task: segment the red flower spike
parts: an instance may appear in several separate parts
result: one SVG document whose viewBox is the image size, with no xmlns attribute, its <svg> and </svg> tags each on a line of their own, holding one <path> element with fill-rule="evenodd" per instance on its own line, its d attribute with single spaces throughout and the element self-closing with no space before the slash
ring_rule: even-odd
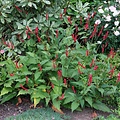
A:
<svg viewBox="0 0 120 120">
<path fill-rule="evenodd" d="M 106 40 L 108 36 L 109 32 L 107 31 L 103 37 L 103 40 Z"/>
<path fill-rule="evenodd" d="M 95 24 L 94 27 L 94 29 L 90 37 L 89 38 L 89 39 L 93 38 L 96 34 L 97 30 L 97 26 L 99 25 Z"/>
<path fill-rule="evenodd" d="M 46 14 L 46 19 L 47 21 L 49 16 L 47 12 Z"/>
<path fill-rule="evenodd" d="M 72 24 L 71 17 L 70 16 L 67 18 L 69 23 Z"/>
<path fill-rule="evenodd" d="M 28 76 L 26 76 L 26 84 L 28 84 Z"/>
<path fill-rule="evenodd" d="M 69 56 L 69 52 L 67 48 L 65 53 L 66 55 L 67 58 Z"/>
<path fill-rule="evenodd" d="M 78 61 L 78 65 L 85 69 L 87 67 L 84 66 L 79 62 Z"/>
<path fill-rule="evenodd" d="M 86 56 L 89 56 L 89 50 L 86 50 Z"/>
<path fill-rule="evenodd" d="M 39 64 L 38 63 L 39 70 L 42 71 L 42 66 Z"/>
<path fill-rule="evenodd" d="M 75 94 L 76 92 L 76 91 L 73 85 L 72 88 L 72 89 Z"/>
<path fill-rule="evenodd" d="M 15 7 L 19 12 L 23 12 L 22 11 L 19 7 L 15 5 Z"/>
<path fill-rule="evenodd" d="M 108 55 L 108 58 L 112 57 L 113 59 L 115 55 L 114 48 L 111 48 L 111 49 Z"/>
<path fill-rule="evenodd" d="M 77 39 L 77 35 L 73 34 L 72 33 L 72 38 L 74 41 L 75 43 Z"/>
<path fill-rule="evenodd" d="M 25 88 L 21 83 L 20 86 L 23 90 L 27 91 L 29 89 Z"/>
<path fill-rule="evenodd" d="M 37 26 L 35 29 L 35 35 L 38 36 L 38 34 L 39 28 Z"/>
<path fill-rule="evenodd" d="M 116 67 L 114 67 L 110 70 L 109 75 L 110 73 L 110 77 L 111 79 L 113 75 Z"/>
<path fill-rule="evenodd" d="M 15 62 L 16 67 L 18 70 L 19 67 L 18 62 Z"/>
<path fill-rule="evenodd" d="M 67 85 L 67 81 L 64 77 L 64 85 Z"/>
<path fill-rule="evenodd" d="M 13 77 L 14 75 L 14 73 L 10 73 L 10 76 Z"/>
<path fill-rule="evenodd" d="M 12 43 L 11 45 L 11 49 L 14 49 L 14 45 Z"/>
<path fill-rule="evenodd" d="M 26 34 L 28 39 L 30 39 L 30 35 L 27 33 L 29 33 L 27 29 L 26 31 Z"/>
<path fill-rule="evenodd" d="M 95 18 L 93 17 L 97 14 L 96 13 L 95 11 L 92 15 L 92 18 Z"/>
<path fill-rule="evenodd" d="M 94 68 L 92 69 L 97 70 L 98 68 L 98 66 L 94 66 Z"/>
<path fill-rule="evenodd" d="M 75 29 L 76 34 L 78 31 L 78 26 L 76 24 Z"/>
<path fill-rule="evenodd" d="M 95 60 L 93 58 L 92 61 L 90 65 L 91 68 L 95 63 Z"/>
<path fill-rule="evenodd" d="M 89 29 L 89 25 L 87 21 L 86 24 L 84 26 L 85 31 Z"/>
<path fill-rule="evenodd" d="M 104 28 L 104 26 L 102 26 L 100 32 L 98 33 L 98 37 L 101 35 Z"/>
<path fill-rule="evenodd" d="M 105 47 L 104 43 L 102 46 L 102 53 L 104 53 Z"/>
<path fill-rule="evenodd" d="M 117 76 L 117 82 L 116 80 L 117 83 L 120 82 L 120 71 Z"/>
<path fill-rule="evenodd" d="M 54 88 L 54 84 L 52 82 L 51 84 L 52 90 Z"/>
<path fill-rule="evenodd" d="M 56 38 L 58 38 L 59 31 L 57 29 L 56 32 Z"/>
<path fill-rule="evenodd" d="M 78 68 L 78 72 L 79 74 L 83 74 L 80 70 L 80 68 Z"/>
<path fill-rule="evenodd" d="M 62 19 L 63 14 L 61 12 L 60 15 L 60 19 Z"/>
<path fill-rule="evenodd" d="M 37 34 L 37 41 L 40 42 L 41 40 L 41 39 Z"/>
<path fill-rule="evenodd" d="M 67 10 L 65 7 L 63 12 L 65 13 L 63 14 L 66 14 Z"/>
<path fill-rule="evenodd" d="M 64 99 L 64 95 L 63 93 L 61 97 L 59 97 L 59 100 L 63 100 Z"/>
<path fill-rule="evenodd" d="M 62 78 L 62 71 L 60 70 L 58 70 L 57 75 L 58 73 L 58 77 L 59 79 Z"/>
<path fill-rule="evenodd" d="M 52 63 L 54 64 L 52 66 L 55 70 L 57 66 L 55 61 L 53 59 Z"/>
<path fill-rule="evenodd" d="M 26 26 L 26 28 L 28 31 L 28 32 L 32 33 L 32 31 L 30 27 L 28 26 Z"/>
<path fill-rule="evenodd" d="M 105 47 L 105 49 L 108 45 L 108 42 L 106 42 Z"/>
<path fill-rule="evenodd" d="M 89 74 L 88 85 L 89 87 L 91 85 L 92 81 L 92 74 Z"/>
</svg>

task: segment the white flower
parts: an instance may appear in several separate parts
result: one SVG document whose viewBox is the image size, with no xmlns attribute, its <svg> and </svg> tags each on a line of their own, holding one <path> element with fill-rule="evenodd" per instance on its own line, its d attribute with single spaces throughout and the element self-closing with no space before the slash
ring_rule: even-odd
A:
<svg viewBox="0 0 120 120">
<path fill-rule="evenodd" d="M 106 3 L 108 2 L 104 1 L 102 2 Z"/>
<path fill-rule="evenodd" d="M 101 23 L 101 21 L 99 19 L 95 21 L 95 25 L 96 23 L 97 25 Z"/>
<path fill-rule="evenodd" d="M 117 26 L 119 25 L 119 21 L 115 21 L 114 23 L 116 27 Z"/>
<path fill-rule="evenodd" d="M 116 0 L 116 3 L 117 1 L 120 5 L 120 0 Z"/>
<path fill-rule="evenodd" d="M 119 36 L 120 34 L 120 32 L 116 30 L 115 32 L 114 30 L 114 34 L 117 36 Z"/>
<path fill-rule="evenodd" d="M 120 11 L 115 10 L 113 13 L 113 15 L 114 17 L 119 15 L 120 13 Z"/>
<path fill-rule="evenodd" d="M 4 50 L 0 50 L 0 53 L 3 54 L 4 52 Z"/>
<path fill-rule="evenodd" d="M 111 17 L 112 16 L 108 15 L 104 17 L 107 19 L 105 20 L 109 22 L 110 20 L 111 22 Z"/>
<path fill-rule="evenodd" d="M 104 28 L 107 28 L 109 24 L 105 24 Z"/>
<path fill-rule="evenodd" d="M 118 30 L 120 30 L 120 26 L 119 25 Z"/>
<path fill-rule="evenodd" d="M 99 14 L 100 13 L 104 13 L 103 9 L 98 9 Z"/>
<path fill-rule="evenodd" d="M 116 11 L 116 7 L 112 6 L 109 7 L 109 8 L 111 12 L 112 12 Z"/>
<path fill-rule="evenodd" d="M 97 44 L 101 44 L 102 42 L 101 41 L 97 41 Z"/>
</svg>

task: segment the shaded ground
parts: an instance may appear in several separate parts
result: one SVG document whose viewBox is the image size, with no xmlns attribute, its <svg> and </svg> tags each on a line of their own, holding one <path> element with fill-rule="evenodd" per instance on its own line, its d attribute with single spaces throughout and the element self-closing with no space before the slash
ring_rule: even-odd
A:
<svg viewBox="0 0 120 120">
<path fill-rule="evenodd" d="M 15 106 L 17 105 L 11 102 L 8 102 L 4 104 L 0 104 L 0 120 L 5 120 L 3 119 L 9 116 L 13 116 L 23 112 L 29 109 L 32 109 L 30 108 L 31 104 L 29 101 L 25 100 L 23 100 L 22 103 L 17 106 Z M 71 120 L 90 120 L 94 119 L 92 118 L 94 115 L 94 111 L 99 117 L 99 115 L 103 115 L 106 116 L 110 114 L 99 111 L 94 110 L 90 108 L 85 108 L 82 112 L 78 112 L 76 111 L 72 113 L 71 111 L 66 109 L 62 109 L 65 114 L 71 116 Z M 38 107 L 40 107 L 39 105 Z"/>
</svg>

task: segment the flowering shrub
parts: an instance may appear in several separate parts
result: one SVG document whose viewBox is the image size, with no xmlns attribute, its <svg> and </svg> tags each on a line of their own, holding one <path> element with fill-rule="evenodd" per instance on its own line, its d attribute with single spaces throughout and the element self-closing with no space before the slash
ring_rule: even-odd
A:
<svg viewBox="0 0 120 120">
<path fill-rule="evenodd" d="M 0 54 L 1 58 L 0 65 L 0 89 L 1 93 L 0 95 L 2 99 L 1 103 L 5 102 L 17 96 L 29 94 L 31 99 L 34 103 L 34 108 L 41 100 L 45 101 L 46 105 L 51 104 L 60 110 L 60 106 L 65 106 L 69 107 L 73 110 L 80 108 L 84 108 L 85 106 L 89 106 L 97 109 L 105 111 L 110 112 L 109 108 L 103 103 L 106 97 L 112 98 L 114 94 L 118 94 L 119 84 L 119 74 L 118 69 L 116 69 L 114 65 L 115 64 L 111 65 L 110 59 L 113 59 L 115 56 L 113 48 L 108 56 L 101 54 L 97 54 L 96 48 L 96 44 L 91 44 L 87 43 L 86 47 L 80 44 L 81 40 L 85 41 L 89 34 L 90 33 L 86 33 L 90 30 L 88 23 L 90 19 L 87 15 L 88 3 L 82 4 L 81 1 L 76 2 L 76 6 L 66 3 L 63 5 L 64 0 L 60 2 L 57 1 L 56 3 L 48 1 L 41 2 L 37 0 L 32 2 L 25 0 L 24 2 L 18 0 L 14 3 L 7 1 L 2 3 L 2 7 L 6 10 L 2 12 L 3 21 L 0 23 L 2 31 L 1 40 L 1 47 Z M 91 39 L 95 36 L 99 21 L 99 19 L 94 26 L 94 30 L 90 36 Z M 107 30 L 102 39 L 106 40 L 108 36 Z M 16 17 L 10 17 L 12 13 Z M 83 18 L 85 18 L 85 26 L 84 23 Z M 41 6 L 41 8 L 37 6 Z"/>
<path fill-rule="evenodd" d="M 104 1 L 94 4 L 93 5 L 93 11 L 90 12 L 87 19 L 86 18 L 85 30 L 90 33 L 91 33 L 86 39 L 86 41 L 88 41 L 92 43 L 96 43 L 98 44 L 98 48 L 96 48 L 100 51 L 98 52 L 102 52 L 107 51 L 107 52 L 112 48 L 116 49 L 115 50 L 120 47 L 120 23 L 119 25 L 120 17 L 120 5 L 119 1 L 115 0 L 117 1 L 107 1 L 109 2 Z M 97 4 L 99 5 L 96 5 Z"/>
</svg>

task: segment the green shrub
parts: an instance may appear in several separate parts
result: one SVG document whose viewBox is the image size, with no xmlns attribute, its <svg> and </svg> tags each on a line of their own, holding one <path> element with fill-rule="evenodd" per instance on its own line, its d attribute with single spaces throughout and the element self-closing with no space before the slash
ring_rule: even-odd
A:
<svg viewBox="0 0 120 120">
<path fill-rule="evenodd" d="M 110 112 L 110 110 L 104 103 L 106 98 L 112 99 L 118 92 L 120 83 L 117 75 L 119 74 L 117 69 L 115 69 L 114 64 L 112 66 L 110 60 L 113 59 L 109 57 L 112 55 L 113 57 L 114 52 L 110 53 L 110 56 L 108 57 L 102 54 L 97 54 L 96 47 L 96 43 L 91 45 L 87 42 L 86 47 L 81 45 L 79 41 L 86 39 L 89 35 L 88 31 L 85 31 L 83 26 L 84 22 L 81 23 L 81 17 L 83 18 L 87 17 L 88 3 L 82 4 L 82 1 L 77 2 L 75 7 L 71 2 L 71 5 L 68 1 L 63 5 L 64 0 L 60 2 L 59 1 L 55 2 L 45 1 L 41 2 L 38 0 L 30 2 L 28 0 L 20 1 L 21 0 L 12 1 L 4 0 L 0 5 L 4 8 L 2 12 L 1 21 L 0 25 L 2 30 L 1 41 L 2 39 L 1 45 L 1 50 L 0 73 L 0 89 L 1 93 L 0 96 L 2 99 L 1 104 L 17 96 L 29 94 L 31 99 L 34 103 L 34 108 L 42 100 L 45 102 L 46 106 L 50 103 L 56 108 L 60 110 L 60 106 L 65 106 L 69 107 L 73 111 L 79 108 L 84 108 L 85 106 L 89 106 L 97 109 L 105 111 Z"/>
</svg>

